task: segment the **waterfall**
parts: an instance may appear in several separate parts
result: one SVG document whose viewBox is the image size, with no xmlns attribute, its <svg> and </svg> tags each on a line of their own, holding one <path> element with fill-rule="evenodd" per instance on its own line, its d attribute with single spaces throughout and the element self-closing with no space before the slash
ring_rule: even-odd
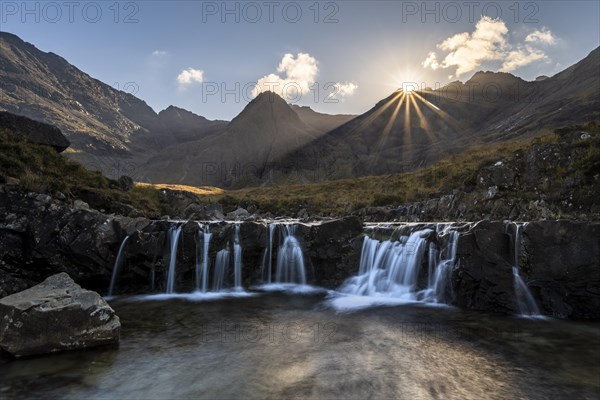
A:
<svg viewBox="0 0 600 400">
<path fill-rule="evenodd" d="M 278 250 L 276 269 L 276 283 L 289 283 L 306 284 L 306 276 L 303 252 L 299 242 L 295 235 L 296 225 L 282 225 L 282 229 L 283 241 Z"/>
<path fill-rule="evenodd" d="M 198 291 L 207 292 L 208 288 L 208 277 L 210 264 L 209 261 L 209 248 L 212 235 L 210 231 L 210 224 L 205 225 L 199 224 L 199 229 L 196 244 L 196 290 Z M 200 246 L 200 239 L 202 239 L 202 246 Z"/>
<path fill-rule="evenodd" d="M 224 284 L 224 280 L 229 270 L 230 254 L 229 250 L 223 249 L 218 252 L 216 256 L 216 260 L 214 272 L 213 283 L 213 291 L 218 292 L 223 288 Z"/>
<path fill-rule="evenodd" d="M 522 278 L 520 274 L 520 261 L 521 239 L 522 235 L 521 230 L 522 226 L 514 222 L 515 231 L 513 237 L 513 254 L 514 260 L 512 269 L 513 273 L 516 306 L 519 311 L 519 315 L 524 316 L 535 316 L 537 317 L 542 316 L 533 296 L 527 285 Z"/>
<path fill-rule="evenodd" d="M 423 300 L 430 302 L 441 303 L 447 303 L 451 301 L 451 278 L 452 270 L 456 264 L 456 256 L 458 244 L 458 232 L 454 230 L 451 226 L 438 224 L 436 230 L 438 241 L 442 243 L 441 252 L 433 242 L 430 246 L 428 268 L 428 287 L 422 293 Z"/>
<path fill-rule="evenodd" d="M 416 300 L 416 289 L 419 272 L 428 235 L 433 231 L 426 229 L 413 232 L 409 237 L 398 241 L 387 240 L 382 242 L 365 236 L 363 243 L 359 275 L 351 278 L 339 290 L 344 293 L 362 296 L 383 296 L 401 298 L 408 300 Z"/>
<path fill-rule="evenodd" d="M 128 234 L 122 242 L 118 251 L 118 252 L 113 269 L 112 275 L 108 292 L 108 297 L 113 295 L 116 282 L 121 266 L 123 262 L 124 254 L 124 249 L 127 242 L 130 236 Z"/>
<path fill-rule="evenodd" d="M 415 302 L 419 301 L 435 303 L 446 303 L 450 301 L 451 285 L 450 279 L 452 271 L 455 266 L 458 238 L 458 233 L 450 225 L 438 224 L 435 230 L 427 228 L 413 231 L 407 236 L 402 236 L 396 240 L 386 240 L 382 241 L 366 236 L 363 241 L 358 275 L 350 278 L 340 287 L 339 292 L 350 295 L 393 300 L 397 302 Z M 419 278 L 424 260 L 427 264 L 427 285 L 425 289 L 419 290 Z M 435 231 L 437 242 L 428 240 Z M 356 304 L 369 304 L 353 299 Z"/>
<path fill-rule="evenodd" d="M 234 257 L 234 287 L 238 290 L 242 290 L 242 248 L 240 242 L 240 224 L 235 224 L 234 235 L 233 247 Z"/>
<path fill-rule="evenodd" d="M 273 247 L 273 240 L 276 224 L 268 224 L 268 246 L 265 250 L 261 271 L 261 275 L 263 283 L 270 284 L 272 280 L 272 269 Z"/>
<path fill-rule="evenodd" d="M 166 288 L 166 293 L 171 294 L 175 293 L 176 270 L 177 252 L 178 245 L 180 236 L 183 226 L 183 224 L 171 227 L 169 230 L 170 244 L 170 257 Z"/>
</svg>

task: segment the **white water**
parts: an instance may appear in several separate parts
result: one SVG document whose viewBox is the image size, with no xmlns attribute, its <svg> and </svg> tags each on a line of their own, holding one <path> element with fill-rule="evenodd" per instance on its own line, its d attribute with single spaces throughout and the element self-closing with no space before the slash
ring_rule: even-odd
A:
<svg viewBox="0 0 600 400">
<path fill-rule="evenodd" d="M 210 243 L 212 235 L 210 231 L 210 224 L 200 225 L 200 228 L 198 232 L 198 239 L 196 243 L 196 290 L 206 293 L 208 289 L 208 278 L 210 265 L 209 254 Z M 202 237 L 202 247 L 199 246 L 199 241 Z"/>
<path fill-rule="evenodd" d="M 169 228 L 170 246 L 170 255 L 169 268 L 167 278 L 166 290 L 166 294 L 171 294 L 175 293 L 176 272 L 177 252 L 179 240 L 183 226 L 182 224 Z"/>
<path fill-rule="evenodd" d="M 451 278 L 452 270 L 456 264 L 456 257 L 458 241 L 458 232 L 446 225 L 438 225 L 436 230 L 438 241 L 443 243 L 441 252 L 433 242 L 430 246 L 428 268 L 428 288 L 422 292 L 425 301 L 437 303 L 447 303 L 451 301 Z"/>
<path fill-rule="evenodd" d="M 397 304 L 418 302 L 437 303 L 445 303 L 450 301 L 450 276 L 455 265 L 458 233 L 449 226 L 439 224 L 436 229 L 437 242 L 442 246 L 439 250 L 433 241 L 429 243 L 429 252 L 427 252 L 428 239 L 434 231 L 430 229 L 417 230 L 395 241 L 389 240 L 381 241 L 365 236 L 363 243 L 358 275 L 347 280 L 339 290 L 344 296 L 331 299 L 331 304 L 338 309 L 351 309 L 386 304 Z M 418 282 L 423 259 L 428 256 L 427 288 L 418 290 Z"/>
<path fill-rule="evenodd" d="M 514 261 L 512 269 L 513 273 L 515 296 L 516 305 L 520 316 L 531 317 L 543 317 L 534 299 L 532 294 L 527 285 L 520 275 L 520 260 L 521 240 L 522 234 L 521 232 L 522 226 L 516 223 L 514 225 L 515 228 L 513 238 L 513 251 Z"/>
<path fill-rule="evenodd" d="M 268 245 L 265 251 L 261 271 L 261 275 L 263 283 L 270 284 L 272 283 L 272 269 L 273 247 L 273 240 L 275 229 L 278 226 L 275 224 L 268 224 Z"/>
<path fill-rule="evenodd" d="M 234 287 L 238 290 L 242 290 L 242 247 L 240 243 L 240 224 L 235 224 L 234 235 L 233 247 L 234 255 Z"/>
<path fill-rule="evenodd" d="M 219 251 L 216 255 L 216 260 L 213 281 L 213 291 L 217 292 L 223 289 L 225 277 L 229 271 L 230 255 L 230 250 L 224 249 Z"/>
<path fill-rule="evenodd" d="M 113 296 L 114 290 L 120 269 L 122 265 L 124 256 L 124 249 L 127 242 L 130 236 L 128 234 L 122 242 L 118 251 L 118 252 L 113 269 L 111 280 L 108 292 L 108 296 Z"/>
<path fill-rule="evenodd" d="M 303 252 L 299 241 L 295 236 L 296 225 L 281 225 L 282 229 L 283 241 L 279 247 L 277 258 L 275 283 L 292 283 L 306 285 L 306 276 Z"/>
</svg>

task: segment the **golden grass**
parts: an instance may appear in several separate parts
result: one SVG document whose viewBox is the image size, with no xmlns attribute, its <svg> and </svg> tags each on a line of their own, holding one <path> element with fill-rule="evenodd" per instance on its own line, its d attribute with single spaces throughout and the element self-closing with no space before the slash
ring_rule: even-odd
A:
<svg viewBox="0 0 600 400">
<path fill-rule="evenodd" d="M 153 184 L 138 182 L 136 182 L 136 186 L 143 187 L 152 187 L 158 190 L 165 189 L 176 191 L 181 191 L 188 192 L 193 194 L 202 196 L 211 195 L 219 195 L 225 193 L 225 190 L 217 187 L 205 186 L 197 187 L 185 185 L 169 184 Z"/>
</svg>

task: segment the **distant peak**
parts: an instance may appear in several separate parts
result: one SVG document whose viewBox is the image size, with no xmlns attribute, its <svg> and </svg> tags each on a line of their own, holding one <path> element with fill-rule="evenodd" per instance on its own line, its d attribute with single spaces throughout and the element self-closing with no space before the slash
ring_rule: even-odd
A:
<svg viewBox="0 0 600 400">
<path fill-rule="evenodd" d="M 510 73 L 504 72 L 482 71 L 477 71 L 467 82 L 466 80 L 465 84 L 481 82 L 495 82 L 499 83 L 504 82 L 509 82 L 513 81 L 522 80 L 522 79 Z"/>
<path fill-rule="evenodd" d="M 251 102 L 263 102 L 267 101 L 272 102 L 284 102 L 285 104 L 285 100 L 276 93 L 271 91 L 264 91 L 260 93 L 256 96 L 256 98 Z"/>
</svg>

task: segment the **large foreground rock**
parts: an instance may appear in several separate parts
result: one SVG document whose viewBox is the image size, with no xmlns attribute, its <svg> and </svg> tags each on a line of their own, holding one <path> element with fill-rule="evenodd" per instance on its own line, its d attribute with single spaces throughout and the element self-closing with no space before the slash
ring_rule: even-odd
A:
<svg viewBox="0 0 600 400">
<path fill-rule="evenodd" d="M 50 277 L 40 284 L 24 291 L 0 299 L 0 349 L 17 356 L 23 356 L 99 346 L 119 342 L 120 322 L 114 311 L 97 293 L 83 289 L 78 285 L 64 272 Z"/>
</svg>

